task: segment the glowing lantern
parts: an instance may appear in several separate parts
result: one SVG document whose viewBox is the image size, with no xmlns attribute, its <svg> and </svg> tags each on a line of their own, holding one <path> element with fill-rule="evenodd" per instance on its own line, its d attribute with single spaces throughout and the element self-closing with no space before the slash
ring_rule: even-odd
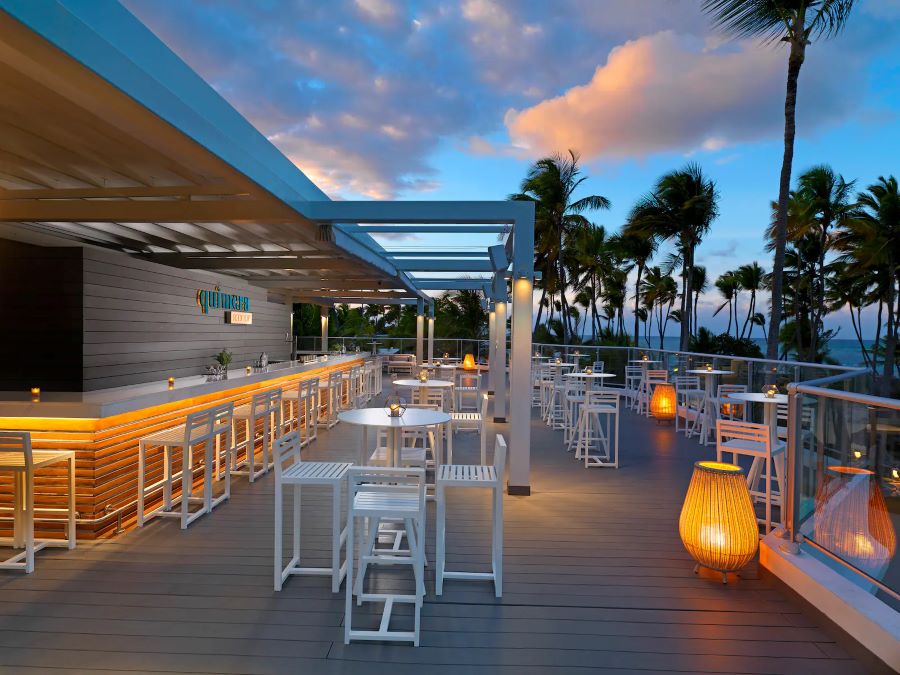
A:
<svg viewBox="0 0 900 675">
<path fill-rule="evenodd" d="M 883 575 L 894 554 L 896 547 L 896 536 L 886 504 L 874 472 L 863 468 L 844 466 L 827 467 L 823 481 L 817 490 L 815 501 L 813 538 L 815 542 L 878 580 Z"/>
<path fill-rule="evenodd" d="M 467 353 L 464 357 L 463 364 L 463 368 L 466 370 L 475 370 L 475 362 L 474 357 L 471 353 Z"/>
<path fill-rule="evenodd" d="M 41 391 L 39 387 L 33 387 L 30 389 L 31 399 L 32 403 L 39 403 L 40 399 Z"/>
<path fill-rule="evenodd" d="M 402 417 L 405 412 L 407 407 L 404 400 L 397 396 L 389 396 L 385 403 L 385 411 L 388 416 L 392 418 L 397 418 Z"/>
<path fill-rule="evenodd" d="M 676 392 L 674 386 L 669 383 L 660 383 L 655 386 L 651 399 L 650 406 L 650 414 L 660 422 L 674 420 L 676 413 Z"/>
<path fill-rule="evenodd" d="M 173 377 L 169 377 L 167 381 L 168 389 L 172 391 L 175 387 L 175 378 Z"/>
<path fill-rule="evenodd" d="M 723 573 L 723 583 L 727 583 L 727 572 L 735 572 L 747 565 L 757 552 L 759 540 L 758 527 L 743 469 L 736 465 L 711 461 L 699 461 L 694 464 L 694 469 L 679 520 L 679 533 L 686 549 L 698 563 L 695 572 L 702 566 Z"/>
<path fill-rule="evenodd" d="M 418 379 L 420 382 L 424 383 L 428 381 L 428 374 L 427 370 L 424 369 L 419 372 Z"/>
<path fill-rule="evenodd" d="M 774 384 L 766 384 L 763 389 L 763 393 L 765 397 L 771 399 L 775 398 L 778 393 L 778 387 Z"/>
</svg>

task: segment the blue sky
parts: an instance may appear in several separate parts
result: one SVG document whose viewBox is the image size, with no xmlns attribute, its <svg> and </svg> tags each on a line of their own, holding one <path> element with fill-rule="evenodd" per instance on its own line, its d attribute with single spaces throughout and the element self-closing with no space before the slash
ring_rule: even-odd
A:
<svg viewBox="0 0 900 675">
<path fill-rule="evenodd" d="M 699 10 L 700 0 L 559 0 L 552 2 L 481 0 L 442 2 L 379 0 L 298 1 L 186 0 L 125 0 L 128 7 L 334 198 L 419 199 L 501 199 L 514 190 L 534 158 L 571 148 L 578 150 L 588 176 L 584 192 L 608 196 L 614 208 L 591 217 L 611 230 L 618 229 L 634 201 L 664 172 L 696 160 L 717 183 L 721 195 L 720 216 L 699 250 L 698 259 L 713 276 L 751 260 L 772 266 L 762 238 L 780 169 L 785 48 L 730 40 L 717 33 Z M 859 0 L 844 35 L 810 47 L 800 82 L 795 172 L 824 161 L 863 188 L 881 174 L 900 175 L 900 0 Z M 718 301 L 713 293 L 702 302 L 701 322 L 720 331 L 728 319 L 710 316 Z M 847 318 L 832 315 L 828 325 L 841 328 L 840 337 L 853 337 Z M 393 244 L 455 243 L 423 240 Z"/>
</svg>

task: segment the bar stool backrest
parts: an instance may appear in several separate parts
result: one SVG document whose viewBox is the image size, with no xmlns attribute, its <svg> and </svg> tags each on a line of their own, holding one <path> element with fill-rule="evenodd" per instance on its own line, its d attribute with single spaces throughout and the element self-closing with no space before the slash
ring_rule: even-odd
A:
<svg viewBox="0 0 900 675">
<path fill-rule="evenodd" d="M 300 398 L 308 398 L 318 391 L 319 383 L 319 377 L 314 377 L 304 380 L 302 380 L 300 384 Z"/>
<path fill-rule="evenodd" d="M 424 517 L 425 505 L 425 470 L 421 468 L 365 467 L 351 467 L 348 472 L 348 506 L 352 514 L 356 495 L 361 492 L 403 496 L 415 496 L 418 501 L 420 511 Z"/>
<path fill-rule="evenodd" d="M 595 373 L 603 373 L 605 365 L 604 361 L 600 360 L 595 360 L 592 365 L 592 368 Z"/>
<path fill-rule="evenodd" d="M 719 418 L 716 422 L 717 445 L 721 445 L 729 440 L 735 440 L 757 442 L 763 445 L 767 452 L 771 451 L 770 444 L 770 430 L 766 425 L 749 422 L 725 420 Z"/>
<path fill-rule="evenodd" d="M 213 408 L 192 412 L 187 416 L 184 427 L 185 439 L 185 447 L 192 445 L 198 444 L 213 437 L 214 431 Z"/>
<path fill-rule="evenodd" d="M 276 476 L 276 481 L 281 479 L 284 469 L 292 464 L 301 462 L 301 442 L 299 431 L 295 430 L 288 433 L 275 440 L 275 455 L 274 460 Z"/>
<path fill-rule="evenodd" d="M 279 387 L 271 390 L 255 393 L 252 398 L 251 405 L 251 411 L 254 418 L 262 418 L 272 414 L 276 414 L 280 415 L 282 407 L 282 391 Z"/>
<path fill-rule="evenodd" d="M 675 376 L 675 384 L 676 390 L 689 390 L 693 389 L 695 390 L 700 388 L 700 381 L 699 376 L 691 375 Z"/>
<path fill-rule="evenodd" d="M 668 371 L 664 370 L 647 370 L 647 380 L 648 384 L 655 384 L 664 383 L 668 381 Z"/>
<path fill-rule="evenodd" d="M 501 434 L 497 434 L 495 438 L 494 455 L 493 465 L 495 470 L 498 481 L 502 482 L 503 480 L 506 466 L 507 452 L 507 444 L 504 438 Z"/>
<path fill-rule="evenodd" d="M 329 372 L 328 377 L 328 387 L 333 388 L 340 387 L 342 380 L 342 372 L 338 370 L 334 370 Z"/>
<path fill-rule="evenodd" d="M 745 393 L 747 390 L 747 385 L 739 384 L 719 384 L 717 390 L 717 398 L 727 398 L 730 393 Z"/>
<path fill-rule="evenodd" d="M 620 399 L 619 392 L 606 389 L 604 390 L 594 390 L 586 391 L 584 406 L 596 405 L 613 406 L 618 413 Z"/>
<path fill-rule="evenodd" d="M 6 431 L 0 431 L 0 452 L 22 453 L 26 476 L 29 477 L 33 474 L 33 459 L 31 437 L 30 432 Z"/>
<path fill-rule="evenodd" d="M 233 424 L 234 402 L 228 402 L 213 407 L 209 409 L 213 433 L 218 434 L 225 433 L 230 441 L 233 431 Z"/>
</svg>

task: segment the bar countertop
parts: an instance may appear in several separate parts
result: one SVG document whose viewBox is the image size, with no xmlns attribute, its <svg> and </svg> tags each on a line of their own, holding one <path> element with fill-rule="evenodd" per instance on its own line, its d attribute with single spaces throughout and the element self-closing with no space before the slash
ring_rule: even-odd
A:
<svg viewBox="0 0 900 675">
<path fill-rule="evenodd" d="M 29 392 L 0 392 L 0 418 L 25 417 L 92 419 L 103 418 L 225 391 L 303 373 L 345 365 L 366 358 L 369 353 L 356 353 L 339 356 L 329 355 L 327 361 L 317 361 L 309 363 L 287 362 L 272 364 L 266 372 L 258 372 L 248 375 L 243 368 L 230 371 L 226 380 L 207 382 L 204 375 L 177 378 L 173 389 L 169 389 L 167 380 L 87 392 L 42 392 L 38 403 L 33 403 Z"/>
</svg>

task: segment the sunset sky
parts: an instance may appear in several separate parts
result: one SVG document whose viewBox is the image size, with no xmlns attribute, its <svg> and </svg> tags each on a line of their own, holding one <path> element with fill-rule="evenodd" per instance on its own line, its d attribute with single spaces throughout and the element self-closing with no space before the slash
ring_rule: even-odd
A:
<svg viewBox="0 0 900 675">
<path fill-rule="evenodd" d="M 611 199 L 614 208 L 590 216 L 611 231 L 619 229 L 634 201 L 664 172 L 696 160 L 716 182 L 721 194 L 721 214 L 698 251 L 698 263 L 707 265 L 711 277 L 754 259 L 771 268 L 763 237 L 780 170 L 786 47 L 728 40 L 712 29 L 697 0 L 558 0 L 546 2 L 484 0 L 396 2 L 392 0 L 277 1 L 273 0 L 125 0 L 125 5 L 268 137 L 331 197 L 341 199 L 502 199 L 515 190 L 533 159 L 570 148 L 579 151 L 588 176 L 583 194 L 601 194 Z M 863 188 L 881 175 L 900 173 L 900 0 L 859 0 L 844 34 L 811 46 L 800 78 L 795 172 L 825 161 Z M 713 292 L 701 304 L 701 323 L 723 330 L 727 317 L 710 317 L 719 300 Z M 849 320 L 831 316 L 825 325 L 841 328 L 839 337 L 852 338 Z M 423 238 L 392 245 L 430 243 Z"/>
</svg>

